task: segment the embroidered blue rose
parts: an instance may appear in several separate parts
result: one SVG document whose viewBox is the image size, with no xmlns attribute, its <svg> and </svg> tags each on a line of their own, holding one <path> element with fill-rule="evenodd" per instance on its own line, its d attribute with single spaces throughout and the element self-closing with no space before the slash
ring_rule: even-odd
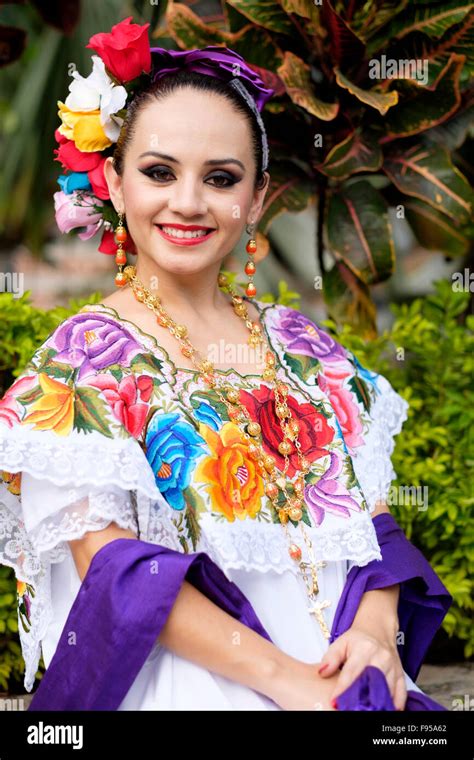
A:
<svg viewBox="0 0 474 760">
<path fill-rule="evenodd" d="M 220 417 L 214 408 L 205 402 L 201 402 L 198 407 L 194 409 L 194 414 L 197 419 L 207 425 L 213 430 L 218 431 L 222 425 L 222 421 Z"/>
<path fill-rule="evenodd" d="M 165 497 L 172 508 L 178 510 L 182 510 L 187 506 L 182 492 L 190 484 L 190 477 L 195 465 L 194 459 L 202 455 L 206 442 L 196 431 L 192 425 L 182 419 L 178 413 L 165 413 L 157 412 L 150 421 L 146 433 L 146 456 L 154 472 L 156 484 Z"/>
</svg>

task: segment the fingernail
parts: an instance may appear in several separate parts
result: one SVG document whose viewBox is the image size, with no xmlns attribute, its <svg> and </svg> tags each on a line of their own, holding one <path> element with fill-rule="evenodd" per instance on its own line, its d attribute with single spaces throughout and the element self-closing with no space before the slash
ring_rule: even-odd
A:
<svg viewBox="0 0 474 760">
<path fill-rule="evenodd" d="M 330 703 L 333 708 L 336 709 L 337 709 L 337 699 L 335 698 L 333 699 L 332 699 Z"/>
<path fill-rule="evenodd" d="M 327 663 L 320 667 L 318 672 L 321 674 L 328 666 L 329 664 Z"/>
</svg>

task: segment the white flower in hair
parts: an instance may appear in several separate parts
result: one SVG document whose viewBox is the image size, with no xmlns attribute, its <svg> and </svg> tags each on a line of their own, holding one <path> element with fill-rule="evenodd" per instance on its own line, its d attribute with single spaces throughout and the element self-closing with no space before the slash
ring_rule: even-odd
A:
<svg viewBox="0 0 474 760">
<path fill-rule="evenodd" d="M 103 60 L 98 56 L 92 56 L 93 64 L 93 69 L 89 77 L 82 77 L 77 71 L 73 72 L 74 81 L 69 85 L 70 93 L 65 101 L 65 105 L 74 112 L 100 109 L 100 120 L 106 135 L 111 141 L 116 142 L 118 138 L 123 119 L 115 114 L 126 105 L 127 91 L 123 86 L 114 84 L 106 72 Z"/>
</svg>

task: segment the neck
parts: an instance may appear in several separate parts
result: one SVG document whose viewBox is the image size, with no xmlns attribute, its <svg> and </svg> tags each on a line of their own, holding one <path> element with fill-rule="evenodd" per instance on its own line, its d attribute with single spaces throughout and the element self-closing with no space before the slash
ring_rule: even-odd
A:
<svg viewBox="0 0 474 760">
<path fill-rule="evenodd" d="M 229 310 L 230 296 L 219 289 L 217 280 L 220 269 L 220 262 L 216 263 L 204 270 L 197 273 L 179 274 L 161 270 L 154 263 L 150 264 L 145 260 L 136 263 L 136 276 L 153 295 L 160 297 L 163 307 L 175 321 L 185 323 L 189 320 L 198 319 L 201 324 L 212 323 L 217 317 L 221 317 L 223 310 Z"/>
</svg>

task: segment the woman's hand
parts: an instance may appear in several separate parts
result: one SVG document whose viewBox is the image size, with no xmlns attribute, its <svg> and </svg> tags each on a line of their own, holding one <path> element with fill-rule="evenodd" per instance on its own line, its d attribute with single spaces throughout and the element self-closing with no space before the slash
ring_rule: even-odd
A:
<svg viewBox="0 0 474 760">
<path fill-rule="evenodd" d="M 396 710 L 404 710 L 407 696 L 407 692 L 403 668 L 396 648 L 395 637 L 390 636 L 383 633 L 373 633 L 353 625 L 330 645 L 320 664 L 319 671 L 322 678 L 332 678 L 335 673 L 339 673 L 339 679 L 335 688 L 331 694 L 331 699 L 338 701 L 337 697 L 349 687 L 367 666 L 372 665 L 377 667 L 384 673 Z M 343 670 L 338 671 L 341 665 Z"/>
<path fill-rule="evenodd" d="M 339 673 L 323 678 L 317 673 L 320 663 L 308 664 L 300 661 L 295 658 L 285 656 L 284 661 L 279 671 L 272 679 L 271 687 L 264 692 L 284 710 L 326 710 L 331 711 L 335 709 L 330 702 L 332 693 L 337 685 L 339 677 Z"/>
</svg>

